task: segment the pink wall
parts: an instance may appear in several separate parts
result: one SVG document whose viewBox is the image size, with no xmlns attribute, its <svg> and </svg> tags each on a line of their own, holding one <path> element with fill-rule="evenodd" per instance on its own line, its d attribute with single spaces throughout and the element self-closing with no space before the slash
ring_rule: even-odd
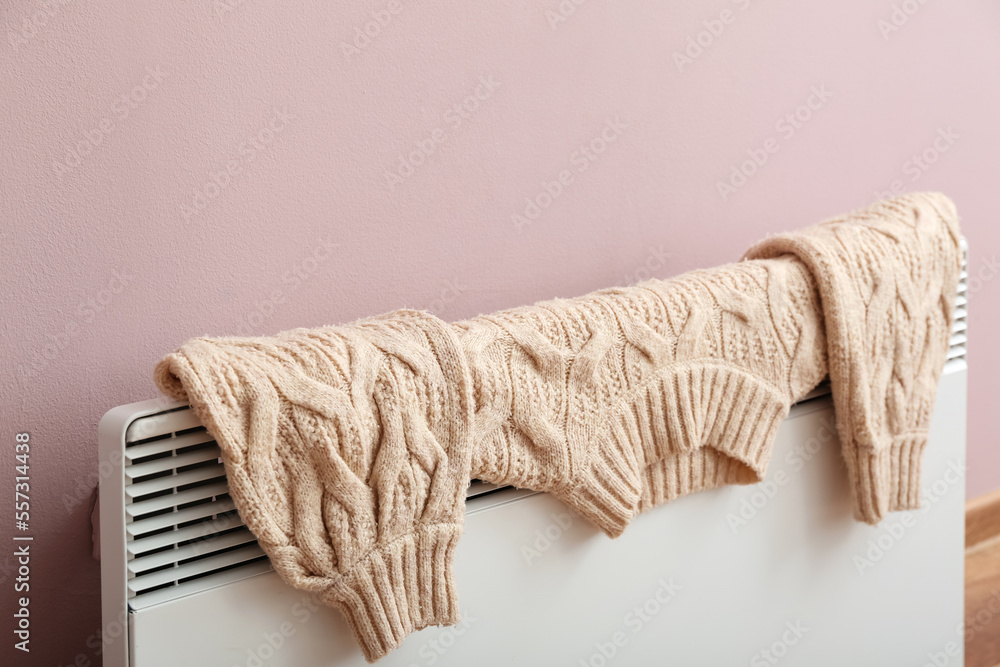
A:
<svg viewBox="0 0 1000 667">
<path fill-rule="evenodd" d="M 32 1 L 0 4 L 0 253 L 2 353 L 3 488 L 10 492 L 14 432 L 32 432 L 34 650 L 26 664 L 96 664 L 93 636 L 100 626 L 98 565 L 90 559 L 90 490 L 96 483 L 96 422 L 109 407 L 156 396 L 150 373 L 155 360 L 193 334 L 258 333 L 340 322 L 405 306 L 426 307 L 448 319 L 627 282 L 732 261 L 755 239 L 864 205 L 897 182 L 898 190 L 943 190 L 956 200 L 973 250 L 971 385 L 968 490 L 974 496 L 1000 485 L 1000 457 L 994 424 L 1000 356 L 989 332 L 1000 331 L 1000 218 L 997 199 L 1000 152 L 1000 6 L 990 1 L 792 3 L 728 0 L 659 3 L 559 2 L 413 4 L 392 0 L 347 3 L 222 0 L 186 3 Z M 718 186 L 749 153 L 767 161 L 723 198 Z M 0 558 L 5 600 L 14 574 L 10 548 Z"/>
</svg>

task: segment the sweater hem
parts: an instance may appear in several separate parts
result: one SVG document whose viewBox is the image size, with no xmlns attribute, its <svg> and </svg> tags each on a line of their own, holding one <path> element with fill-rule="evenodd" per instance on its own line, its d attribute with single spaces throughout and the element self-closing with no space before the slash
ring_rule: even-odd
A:
<svg viewBox="0 0 1000 667">
<path fill-rule="evenodd" d="M 689 494 L 729 484 L 751 484 L 763 480 L 776 432 L 791 407 L 788 395 L 751 374 L 705 362 L 687 362 L 661 373 L 652 387 L 655 391 L 646 391 L 643 409 L 634 410 L 631 416 L 634 420 L 633 437 L 644 453 L 640 512 Z"/>
<path fill-rule="evenodd" d="M 611 419 L 603 444 L 596 448 L 600 458 L 572 482 L 569 492 L 562 494 L 563 500 L 612 537 L 617 537 L 637 514 L 684 495 L 732 483 L 748 484 L 762 481 L 777 430 L 790 407 L 786 394 L 753 375 L 716 364 L 695 361 L 676 364 L 664 369 L 630 396 Z"/>
<path fill-rule="evenodd" d="M 680 453 L 647 466 L 642 475 L 642 495 L 639 507 L 641 513 L 686 495 L 731 485 L 746 485 L 758 483 L 763 480 L 763 472 L 757 472 L 743 461 L 713 447 L 705 447 L 689 453 Z"/>
</svg>

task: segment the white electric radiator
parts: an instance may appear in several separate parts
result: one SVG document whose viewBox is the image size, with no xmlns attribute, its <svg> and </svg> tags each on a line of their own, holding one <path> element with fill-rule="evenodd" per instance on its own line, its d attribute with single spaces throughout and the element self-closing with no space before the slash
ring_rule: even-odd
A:
<svg viewBox="0 0 1000 667">
<path fill-rule="evenodd" d="M 966 277 L 963 273 L 949 358 L 939 388 L 930 442 L 924 455 L 921 511 L 892 514 L 877 528 L 855 522 L 828 389 L 824 386 L 794 407 L 778 432 L 766 480 L 758 485 L 717 489 L 676 500 L 638 517 L 618 540 L 610 540 L 548 495 L 475 483 L 468 491 L 466 527 L 455 562 L 463 623 L 451 628 L 429 628 L 413 635 L 380 663 L 387 667 L 425 665 L 703 665 L 874 666 L 962 665 L 966 372 Z M 282 583 L 232 505 L 218 447 L 186 404 L 160 399 L 114 407 L 99 425 L 101 473 L 100 500 L 103 607 L 104 667 L 352 667 L 367 664 L 341 615 Z"/>
</svg>

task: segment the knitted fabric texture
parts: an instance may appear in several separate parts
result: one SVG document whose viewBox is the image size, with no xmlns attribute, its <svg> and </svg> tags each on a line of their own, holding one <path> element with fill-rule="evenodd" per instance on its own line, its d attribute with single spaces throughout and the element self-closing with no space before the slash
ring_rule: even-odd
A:
<svg viewBox="0 0 1000 667">
<path fill-rule="evenodd" d="M 232 497 L 246 526 L 253 532 L 279 574 L 288 584 L 313 593 L 342 611 L 370 663 L 397 647 L 406 635 L 429 625 L 455 624 L 460 620 L 452 571 L 455 546 L 462 529 L 471 453 L 472 408 L 469 375 L 454 332 L 436 317 L 413 311 L 399 311 L 346 326 L 290 330 L 268 338 L 195 338 L 159 362 L 154 373 L 158 386 L 169 396 L 188 401 L 220 446 Z"/>
<path fill-rule="evenodd" d="M 369 661 L 383 657 L 417 628 L 459 621 L 452 567 L 464 516 L 464 493 L 470 478 L 551 492 L 611 536 L 620 534 L 636 514 L 682 495 L 727 484 L 747 484 L 763 479 L 778 426 L 791 406 L 830 374 L 839 429 L 860 519 L 871 522 L 918 502 L 920 457 L 947 348 L 961 257 L 955 208 L 942 194 L 911 194 L 799 232 L 766 239 L 736 264 L 481 316 L 449 325 L 425 312 L 399 311 L 345 325 L 285 331 L 269 338 L 194 338 L 159 362 L 154 376 L 163 393 L 188 402 L 220 445 L 234 503 L 285 581 L 342 610 Z"/>
<path fill-rule="evenodd" d="M 667 281 L 651 280 L 635 286 L 601 291 L 580 298 L 549 301 L 456 323 L 475 383 L 476 415 L 472 475 L 484 481 L 550 492 L 613 537 L 619 535 L 636 513 L 688 493 L 733 483 L 747 484 L 763 479 L 775 433 L 793 402 L 816 386 L 826 375 L 821 314 L 816 286 L 802 262 L 788 257 L 695 271 Z"/>
<path fill-rule="evenodd" d="M 926 445 L 938 382 L 946 360 L 962 263 L 961 239 L 955 206 L 946 196 L 936 193 L 918 193 L 880 202 L 864 210 L 827 221 L 801 231 L 768 238 L 748 250 L 746 259 L 793 255 L 801 260 L 817 279 L 823 305 L 830 377 L 839 437 L 851 482 L 857 519 L 876 524 L 890 511 L 918 508 L 922 452 Z"/>
</svg>

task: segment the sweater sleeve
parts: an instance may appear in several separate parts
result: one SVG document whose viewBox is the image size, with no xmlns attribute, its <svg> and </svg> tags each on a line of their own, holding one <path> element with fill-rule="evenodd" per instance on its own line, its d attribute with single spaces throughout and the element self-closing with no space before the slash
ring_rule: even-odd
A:
<svg viewBox="0 0 1000 667">
<path fill-rule="evenodd" d="M 188 402 L 220 445 L 232 497 L 245 524 L 253 531 L 280 576 L 291 586 L 314 593 L 343 612 L 370 663 L 396 648 L 409 633 L 429 625 L 454 624 L 460 620 L 452 568 L 455 546 L 461 533 L 471 454 L 469 439 L 472 412 L 468 371 L 455 337 L 445 323 L 425 313 L 399 311 L 346 326 L 291 330 L 269 338 L 194 338 L 158 363 L 154 376 L 163 393 Z"/>
<path fill-rule="evenodd" d="M 748 260 L 794 254 L 809 267 L 819 287 L 838 431 L 853 490 L 856 518 L 877 524 L 887 512 L 920 507 L 920 462 L 926 442 L 938 383 L 946 359 L 961 264 L 960 237 L 955 206 L 946 196 L 936 193 L 915 193 L 875 204 L 866 209 L 799 231 L 769 238 L 752 247 L 745 256 Z"/>
</svg>

